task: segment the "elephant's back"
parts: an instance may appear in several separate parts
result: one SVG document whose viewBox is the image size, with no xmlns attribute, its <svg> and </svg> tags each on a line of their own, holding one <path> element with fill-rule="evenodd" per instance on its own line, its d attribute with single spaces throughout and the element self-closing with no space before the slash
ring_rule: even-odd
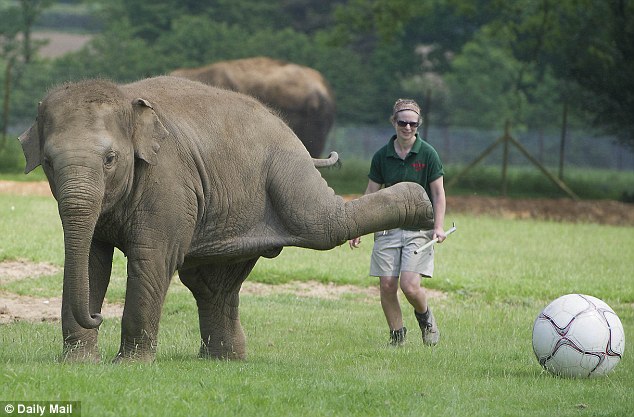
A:
<svg viewBox="0 0 634 417">
<path fill-rule="evenodd" d="M 164 76 L 142 80 L 123 87 L 130 99 L 143 98 L 149 101 L 165 126 L 177 140 L 189 142 L 185 147 L 190 146 L 199 147 L 204 155 L 218 154 L 253 160 L 274 153 L 279 153 L 312 162 L 304 146 L 294 133 L 273 111 L 254 98 L 243 94 L 176 77 Z"/>
<path fill-rule="evenodd" d="M 285 109 L 304 108 L 312 97 L 318 97 L 320 101 L 334 105 L 333 93 L 327 81 L 317 70 L 289 62 L 274 59 L 266 57 L 254 57 L 242 59 L 217 62 L 204 67 L 196 68 L 184 68 L 173 71 L 172 75 L 202 82 L 206 84 L 241 92 L 261 99 L 277 108 Z"/>
<path fill-rule="evenodd" d="M 233 109 L 239 110 L 250 108 L 257 108 L 259 103 L 251 97 L 243 94 L 208 85 L 197 81 L 174 76 L 161 76 L 142 80 L 123 86 L 123 90 L 130 96 L 145 98 L 167 110 L 174 112 L 186 111 L 188 109 L 195 108 L 203 116 L 216 110 L 222 111 L 230 109 L 222 106 L 224 104 L 231 103 Z"/>
</svg>

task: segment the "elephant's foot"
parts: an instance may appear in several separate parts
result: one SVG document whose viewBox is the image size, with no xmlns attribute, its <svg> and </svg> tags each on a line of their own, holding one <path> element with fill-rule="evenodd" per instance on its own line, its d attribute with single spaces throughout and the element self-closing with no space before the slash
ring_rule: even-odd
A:
<svg viewBox="0 0 634 417">
<path fill-rule="evenodd" d="M 232 343 L 221 340 L 214 341 L 211 337 L 207 337 L 206 339 L 201 341 L 201 345 L 199 353 L 199 357 L 205 359 L 239 360 L 246 360 L 246 348 L 244 339 Z"/>
<path fill-rule="evenodd" d="M 100 356 L 96 342 L 96 340 L 78 340 L 71 342 L 66 340 L 64 343 L 62 355 L 60 359 L 62 362 L 83 363 L 98 363 L 100 360 Z"/>
<path fill-rule="evenodd" d="M 113 361 L 115 363 L 133 362 L 150 363 L 154 361 L 156 356 L 157 344 L 156 340 L 152 339 L 147 336 L 131 338 L 126 337 L 122 340 L 119 351 Z"/>
</svg>

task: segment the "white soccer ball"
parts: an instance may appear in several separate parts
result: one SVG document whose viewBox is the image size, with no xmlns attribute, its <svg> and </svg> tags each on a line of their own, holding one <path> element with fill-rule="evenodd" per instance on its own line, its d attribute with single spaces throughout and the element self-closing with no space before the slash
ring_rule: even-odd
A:
<svg viewBox="0 0 634 417">
<path fill-rule="evenodd" d="M 623 327 L 618 316 L 605 302 L 592 296 L 577 294 L 568 294 L 554 300 L 542 311 L 534 322 L 532 338 L 533 350 L 539 362 L 545 369 L 554 374 L 569 377 L 593 377 L 607 374 L 618 364 L 624 352 L 625 338 Z"/>
</svg>

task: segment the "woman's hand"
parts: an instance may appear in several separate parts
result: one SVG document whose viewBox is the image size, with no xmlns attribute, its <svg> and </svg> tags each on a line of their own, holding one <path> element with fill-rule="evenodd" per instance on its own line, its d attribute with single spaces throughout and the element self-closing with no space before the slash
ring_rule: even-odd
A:
<svg viewBox="0 0 634 417">
<path fill-rule="evenodd" d="M 434 233 L 432 239 L 437 239 L 437 243 L 442 243 L 446 238 L 446 234 L 442 227 L 438 227 L 440 228 L 434 228 Z"/>
<path fill-rule="evenodd" d="M 351 249 L 354 249 L 359 247 L 361 242 L 361 238 L 359 237 L 348 240 Z"/>
</svg>

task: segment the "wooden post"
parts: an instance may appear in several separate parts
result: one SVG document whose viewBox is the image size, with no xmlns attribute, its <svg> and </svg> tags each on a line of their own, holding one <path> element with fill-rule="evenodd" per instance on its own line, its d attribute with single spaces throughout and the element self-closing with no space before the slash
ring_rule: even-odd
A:
<svg viewBox="0 0 634 417">
<path fill-rule="evenodd" d="M 543 164 L 544 162 L 544 130 L 541 126 L 538 130 L 538 146 L 539 144 L 538 158 L 539 162 Z"/>
<path fill-rule="evenodd" d="M 465 174 L 478 164 L 487 156 L 504 140 L 504 135 L 498 139 L 484 151 L 469 165 L 455 176 L 448 182 L 446 186 L 449 187 L 454 184 Z"/>
<path fill-rule="evenodd" d="M 503 145 L 503 150 L 502 173 L 502 196 L 507 197 L 507 188 L 508 183 L 507 178 L 508 163 L 509 153 L 509 139 L 510 135 L 509 132 L 510 126 L 510 122 L 507 120 L 505 124 L 505 130 L 503 138 L 504 138 Z"/>
<path fill-rule="evenodd" d="M 559 188 L 574 200 L 579 200 L 579 198 L 564 182 L 553 175 L 541 164 L 518 142 L 513 138 L 509 136 L 509 139 L 524 155 L 527 159 L 531 162 L 549 179 Z"/>
<path fill-rule="evenodd" d="M 563 181 L 564 177 L 564 169 L 565 149 L 565 145 L 567 133 L 567 122 L 568 106 L 567 101 L 568 100 L 564 99 L 563 108 L 562 122 L 562 126 L 560 142 L 559 169 L 559 173 L 558 178 Z"/>
<path fill-rule="evenodd" d="M 574 200 L 579 200 L 579 198 L 564 182 L 553 175 L 516 140 L 509 134 L 510 122 L 506 121 L 505 133 L 476 158 L 473 162 L 446 183 L 447 189 L 454 184 L 464 175 L 491 153 L 496 147 L 502 143 L 504 144 L 504 155 L 502 171 L 503 190 L 503 194 L 506 195 L 506 174 L 508 159 L 508 145 L 511 144 L 515 145 L 526 158 L 532 163 L 550 180 L 567 195 Z"/>
</svg>

